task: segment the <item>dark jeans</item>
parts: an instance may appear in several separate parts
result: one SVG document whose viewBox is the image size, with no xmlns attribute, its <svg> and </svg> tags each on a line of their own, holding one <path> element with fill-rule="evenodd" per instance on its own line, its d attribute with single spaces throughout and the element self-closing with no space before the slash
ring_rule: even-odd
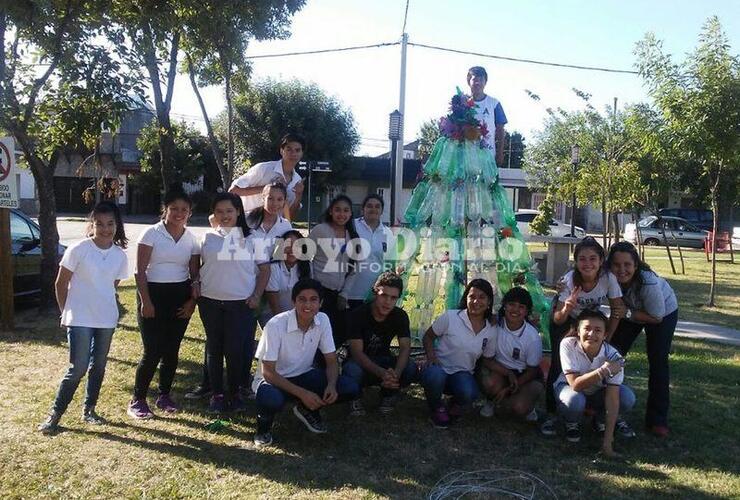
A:
<svg viewBox="0 0 740 500">
<path fill-rule="evenodd" d="M 294 396 L 264 381 L 259 385 L 256 396 L 257 412 L 258 423 L 262 426 L 270 426 L 275 416 L 282 408 L 288 399 Z M 291 383 L 315 393 L 322 398 L 327 385 L 326 371 L 312 367 L 309 371 L 295 377 L 287 378 Z M 360 388 L 354 380 L 344 375 L 339 375 L 336 385 L 336 389 L 339 396 L 337 402 L 356 398 L 360 393 Z"/>
<path fill-rule="evenodd" d="M 245 300 L 223 301 L 202 297 L 198 301 L 200 314 L 206 334 L 206 354 L 208 378 L 214 394 L 224 394 L 223 371 L 224 357 L 226 361 L 228 394 L 233 396 L 237 393 L 243 377 L 243 366 L 247 361 L 244 357 L 244 346 L 246 341 L 253 343 L 256 324 L 253 311 L 247 305 Z"/>
<path fill-rule="evenodd" d="M 448 394 L 453 396 L 453 402 L 460 406 L 467 406 L 477 399 L 479 395 L 479 390 L 477 382 L 474 375 L 466 371 L 461 371 L 451 374 L 447 374 L 439 365 L 430 365 L 424 369 L 421 375 L 421 383 L 424 388 L 425 394 L 430 410 L 434 411 L 442 405 L 442 394 Z"/>
<path fill-rule="evenodd" d="M 634 341 L 644 328 L 646 335 L 646 344 L 649 367 L 648 390 L 648 396 L 645 420 L 648 426 L 667 426 L 670 401 L 670 388 L 669 355 L 678 317 L 678 311 L 674 311 L 657 324 L 637 324 L 623 318 L 619 323 L 610 343 L 623 355 L 627 355 Z"/>
<path fill-rule="evenodd" d="M 176 312 L 191 296 L 190 281 L 175 283 L 148 283 L 149 294 L 155 309 L 155 318 L 143 318 L 140 313 L 141 309 L 139 299 L 137 299 L 137 317 L 142 338 L 144 351 L 136 371 L 134 393 L 134 399 L 145 399 L 158 364 L 160 364 L 159 389 L 159 394 L 168 394 L 171 389 L 177 367 L 180 345 L 190 319 L 181 319 L 176 317 Z"/>
<path fill-rule="evenodd" d="M 343 364 L 342 373 L 351 378 L 361 387 L 367 386 L 380 385 L 381 379 L 369 372 L 364 370 L 356 361 L 350 359 Z M 405 387 L 416 381 L 417 375 L 416 364 L 410 358 L 400 377 L 400 386 Z M 390 355 L 386 356 L 378 356 L 370 357 L 371 361 L 383 368 L 395 368 L 397 359 L 395 356 Z M 388 396 L 396 394 L 399 389 L 388 389 L 381 386 L 381 395 Z"/>
<path fill-rule="evenodd" d="M 574 321 L 569 317 L 565 323 L 561 325 L 556 324 L 550 319 L 550 325 L 549 332 L 551 351 L 551 360 L 546 382 L 545 386 L 546 404 L 547 411 L 551 414 L 555 414 L 557 409 L 557 399 L 553 389 L 553 385 L 562 371 L 561 363 L 559 355 L 559 345 L 563 338 L 568 333 Z"/>
<path fill-rule="evenodd" d="M 345 334 L 346 311 L 338 309 L 339 292 L 328 289 L 324 289 L 324 296 L 320 310 L 325 313 L 329 317 L 332 328 L 332 334 L 336 348 L 339 349 L 344 343 L 346 339 Z"/>
<path fill-rule="evenodd" d="M 59 387 L 53 406 L 53 411 L 60 414 L 65 412 L 74 395 L 83 376 L 88 372 L 88 377 L 84 404 L 85 408 L 92 408 L 96 405 L 104 377 L 107 362 L 107 358 L 114 330 L 113 328 L 102 328 L 76 327 L 72 326 L 67 329 L 69 348 L 69 367 Z"/>
</svg>

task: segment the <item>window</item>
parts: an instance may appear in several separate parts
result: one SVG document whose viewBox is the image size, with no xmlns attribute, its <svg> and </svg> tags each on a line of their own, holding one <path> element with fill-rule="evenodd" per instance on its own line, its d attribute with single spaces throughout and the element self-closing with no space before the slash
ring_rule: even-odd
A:
<svg viewBox="0 0 740 500">
<path fill-rule="evenodd" d="M 15 243 L 25 243 L 34 241 L 34 236 L 27 221 L 20 216 L 12 212 L 11 213 L 11 220 L 10 224 L 11 236 L 11 241 Z"/>
<path fill-rule="evenodd" d="M 522 214 L 517 214 L 516 213 L 515 218 L 517 222 L 532 222 L 536 216 L 538 214 L 530 213 L 520 213 Z"/>
</svg>

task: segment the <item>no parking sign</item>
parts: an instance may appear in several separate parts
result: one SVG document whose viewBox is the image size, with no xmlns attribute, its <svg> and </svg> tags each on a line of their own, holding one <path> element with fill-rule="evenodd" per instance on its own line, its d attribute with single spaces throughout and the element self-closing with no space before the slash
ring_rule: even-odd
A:
<svg viewBox="0 0 740 500">
<path fill-rule="evenodd" d="M 16 175 L 15 152 L 14 137 L 2 137 L 0 140 L 0 208 L 18 208 L 19 204 Z"/>
</svg>

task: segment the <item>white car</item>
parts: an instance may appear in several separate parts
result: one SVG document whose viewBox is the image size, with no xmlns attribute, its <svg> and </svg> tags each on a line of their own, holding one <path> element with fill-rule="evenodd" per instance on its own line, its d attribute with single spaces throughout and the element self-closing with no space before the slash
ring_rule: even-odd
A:
<svg viewBox="0 0 740 500">
<path fill-rule="evenodd" d="M 540 212 L 534 209 L 521 209 L 515 213 L 515 218 L 519 229 L 525 240 L 529 238 L 532 233 L 530 229 L 529 225 Z M 571 225 L 556 219 L 551 219 L 549 224 L 550 232 L 549 236 L 558 237 L 571 237 Z M 575 226 L 575 237 L 581 239 L 587 235 L 582 227 Z"/>
</svg>

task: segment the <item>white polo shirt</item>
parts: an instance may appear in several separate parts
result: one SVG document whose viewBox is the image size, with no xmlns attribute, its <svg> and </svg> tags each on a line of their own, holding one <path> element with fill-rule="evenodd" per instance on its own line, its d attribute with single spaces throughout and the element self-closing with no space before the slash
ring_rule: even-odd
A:
<svg viewBox="0 0 740 500">
<path fill-rule="evenodd" d="M 477 360 L 482 356 L 489 358 L 494 358 L 496 351 L 496 343 L 497 331 L 496 326 L 487 321 L 483 329 L 475 334 L 466 310 L 453 309 L 445 312 L 434 321 L 431 327 L 438 339 L 435 351 L 441 367 L 448 374 L 453 374 L 461 371 L 474 372 Z"/>
<path fill-rule="evenodd" d="M 292 296 L 292 289 L 299 279 L 299 273 L 297 262 L 289 269 L 283 260 L 272 262 L 270 266 L 271 268 L 270 277 L 267 285 L 265 291 L 277 293 L 279 307 L 281 311 L 286 311 L 293 308 Z"/>
<path fill-rule="evenodd" d="M 384 271 L 383 264 L 386 255 L 393 255 L 394 250 L 392 230 L 381 223 L 373 230 L 362 217 L 355 219 L 355 227 L 359 237 L 367 241 L 370 248 L 370 253 L 366 259 L 357 261 L 355 271 L 347 277 L 341 294 L 350 300 L 361 300 L 367 297 L 378 276 Z"/>
<path fill-rule="evenodd" d="M 282 236 L 286 232 L 292 229 L 292 225 L 290 221 L 279 215 L 276 221 L 269 230 L 266 230 L 263 224 L 251 231 L 255 241 L 255 249 L 259 252 L 262 259 L 268 261 L 272 259 L 275 248 L 275 243 L 276 239 Z"/>
<path fill-rule="evenodd" d="M 621 298 L 622 294 L 621 288 L 616 278 L 610 271 L 604 270 L 601 274 L 595 287 L 591 290 L 587 292 L 582 289 L 577 299 L 577 306 L 570 313 L 570 317 L 575 318 L 585 309 L 593 309 L 598 310 L 601 305 L 608 305 L 608 299 Z M 572 292 L 575 286 L 573 279 L 573 274 L 575 272 L 571 270 L 563 276 L 563 279 L 565 287 L 559 295 L 558 300 L 564 303 Z"/>
<path fill-rule="evenodd" d="M 167 230 L 163 221 L 160 222 L 146 229 L 139 239 L 138 244 L 153 247 L 149 263 L 145 271 L 148 282 L 163 283 L 174 283 L 186 281 L 190 278 L 189 265 L 191 255 L 200 255 L 199 244 L 194 234 L 186 228 L 177 243 Z"/>
<path fill-rule="evenodd" d="M 321 311 L 314 318 L 313 323 L 305 333 L 298 326 L 295 308 L 276 315 L 270 319 L 266 325 L 258 345 L 255 356 L 260 362 L 254 378 L 252 387 L 255 394 L 264 379 L 262 372 L 262 361 L 276 361 L 276 372 L 287 379 L 307 372 L 312 368 L 315 355 L 318 349 L 324 354 L 333 353 L 335 349 L 329 317 Z"/>
<path fill-rule="evenodd" d="M 251 234 L 245 239 L 241 228 L 219 228 L 210 230 L 203 235 L 201 242 L 201 267 L 200 271 L 201 287 L 201 295 L 210 299 L 226 301 L 237 300 L 245 300 L 251 296 L 254 291 L 259 264 L 267 262 L 255 255 L 254 242 Z"/>
<path fill-rule="evenodd" d="M 501 325 L 497 326 L 498 333 L 497 338 L 495 360 L 507 368 L 518 371 L 522 371 L 529 367 L 538 367 L 542 358 L 542 343 L 541 338 L 536 328 L 532 325 L 525 321 L 522 327 L 514 331 L 509 329 L 504 319 Z"/>
<path fill-rule="evenodd" d="M 602 366 L 605 361 L 612 361 L 623 358 L 615 348 L 604 341 L 597 355 L 591 360 L 588 355 L 584 352 L 577 337 L 567 337 L 561 341 L 559 350 L 562 369 L 562 372 L 554 384 L 554 388 L 563 383 L 567 383 L 566 374 L 574 374 L 581 375 L 594 370 Z M 622 368 L 614 376 L 606 378 L 599 383 L 593 385 L 582 391 L 583 393 L 588 395 L 593 394 L 608 385 L 622 385 L 624 377 L 624 369 Z"/>
<path fill-rule="evenodd" d="M 230 189 L 234 187 L 244 188 L 262 186 L 275 182 L 280 182 L 287 186 L 287 201 L 288 205 L 292 205 L 295 200 L 295 193 L 293 189 L 297 183 L 301 181 L 300 175 L 294 170 L 291 178 L 287 179 L 283 173 L 282 160 L 269 161 L 256 164 L 249 168 L 247 172 L 232 182 Z M 263 196 L 261 192 L 247 196 L 241 196 L 242 202 L 246 213 L 258 207 L 263 206 Z"/>
<path fill-rule="evenodd" d="M 126 254 L 120 247 L 113 245 L 108 249 L 100 249 L 90 237 L 68 247 L 63 256 L 60 265 L 73 273 L 69 283 L 67 297 L 61 316 L 61 325 L 69 327 L 76 326 L 94 328 L 115 328 L 118 322 L 119 312 L 116 300 L 114 281 L 128 278 L 128 263 Z"/>
</svg>

